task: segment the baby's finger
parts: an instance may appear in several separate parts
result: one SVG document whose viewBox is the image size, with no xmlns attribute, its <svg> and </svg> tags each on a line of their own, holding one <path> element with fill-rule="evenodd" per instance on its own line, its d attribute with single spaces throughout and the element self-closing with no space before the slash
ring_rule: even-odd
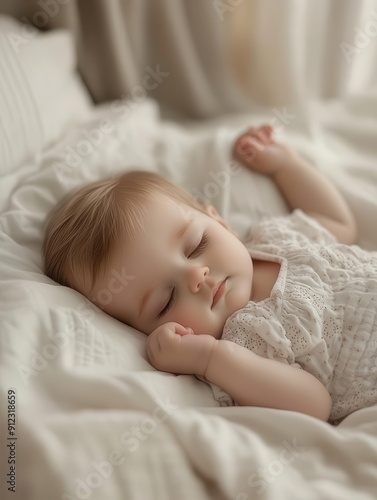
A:
<svg viewBox="0 0 377 500">
<path fill-rule="evenodd" d="M 263 135 L 265 144 L 269 144 L 272 140 L 273 132 L 273 127 L 269 126 L 262 126 L 261 129 L 260 133 Z"/>
<path fill-rule="evenodd" d="M 271 143 L 273 134 L 273 127 L 268 125 L 266 125 L 261 127 L 260 132 L 264 139 L 264 143 L 267 144 Z"/>
<path fill-rule="evenodd" d="M 262 130 L 257 133 L 257 137 L 260 143 L 264 144 L 264 145 L 268 143 L 270 140 L 270 139 L 269 135 Z"/>
<path fill-rule="evenodd" d="M 262 151 L 265 147 L 261 142 L 254 138 L 250 136 L 244 136 L 239 142 L 237 150 L 238 155 L 240 156 L 241 160 L 246 161 L 250 163 L 253 162 L 258 152 L 258 151 Z"/>
<path fill-rule="evenodd" d="M 258 136 L 262 128 L 260 127 L 252 127 L 247 130 L 246 131 L 243 135 L 243 136 L 247 136 L 252 137 L 256 139 L 258 139 Z"/>
<path fill-rule="evenodd" d="M 273 131 L 274 130 L 272 125 L 263 125 L 261 128 L 261 130 L 264 130 L 262 131 L 268 134 L 271 134 Z"/>
<path fill-rule="evenodd" d="M 261 142 L 257 137 L 248 135 L 244 135 L 238 142 L 238 150 L 245 151 L 254 148 L 258 150 L 263 150 L 264 148 L 263 144 Z"/>
<path fill-rule="evenodd" d="M 192 329 L 189 327 L 185 327 L 181 325 L 176 325 L 175 330 L 176 333 L 182 336 L 192 334 L 194 333 Z"/>
</svg>

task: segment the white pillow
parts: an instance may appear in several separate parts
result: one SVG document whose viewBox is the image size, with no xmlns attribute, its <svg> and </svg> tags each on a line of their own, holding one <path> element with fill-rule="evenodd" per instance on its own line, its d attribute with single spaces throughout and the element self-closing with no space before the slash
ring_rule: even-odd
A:
<svg viewBox="0 0 377 500">
<path fill-rule="evenodd" d="M 24 162 L 28 161 L 61 136 L 69 124 L 86 118 L 92 106 L 90 97 L 78 75 L 75 71 L 76 63 L 74 44 L 70 32 L 63 30 L 56 30 L 42 33 L 27 26 L 8 16 L 0 16 L 0 143 L 0 175 L 6 174 L 21 166 Z"/>
</svg>

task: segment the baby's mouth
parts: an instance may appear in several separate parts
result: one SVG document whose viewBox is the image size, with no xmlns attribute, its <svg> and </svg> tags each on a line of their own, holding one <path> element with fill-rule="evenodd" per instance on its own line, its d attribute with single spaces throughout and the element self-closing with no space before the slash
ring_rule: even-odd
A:
<svg viewBox="0 0 377 500">
<path fill-rule="evenodd" d="M 216 305 L 222 296 L 225 290 L 227 281 L 228 278 L 223 279 L 225 280 L 219 282 L 214 289 L 213 294 L 213 299 L 211 307 L 211 309 L 216 306 Z"/>
</svg>

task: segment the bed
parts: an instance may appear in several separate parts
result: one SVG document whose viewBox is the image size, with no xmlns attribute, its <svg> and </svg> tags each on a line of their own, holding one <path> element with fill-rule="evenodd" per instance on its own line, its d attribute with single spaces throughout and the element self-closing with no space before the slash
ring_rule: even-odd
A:
<svg viewBox="0 0 377 500">
<path fill-rule="evenodd" d="M 44 226 L 48 213 L 66 194 L 87 183 L 134 168 L 157 171 L 207 202 L 211 202 L 243 238 L 251 225 L 269 215 L 287 213 L 287 207 L 275 187 L 267 179 L 235 166 L 230 154 L 233 139 L 246 127 L 266 122 L 276 124 L 278 137 L 296 147 L 338 185 L 354 211 L 359 227 L 359 245 L 377 251 L 377 88 L 338 100 L 314 101 L 302 108 L 259 108 L 257 113 L 236 114 L 210 121 L 178 123 L 161 119 L 159 106 L 152 98 L 118 100 L 94 106 L 84 85 L 76 72 L 75 51 L 69 34 L 63 30 L 35 34 L 19 52 L 9 44 L 9 33 L 22 34 L 20 23 L 3 15 L 0 21 L 1 126 L 0 199 L 0 325 L 1 471 L 1 497 L 28 500 L 124 499 L 131 500 L 279 499 L 373 500 L 377 498 L 377 406 L 359 410 L 335 426 L 298 413 L 260 408 L 218 406 L 208 385 L 191 376 L 176 375 L 155 371 L 146 358 L 146 336 L 108 316 L 75 291 L 57 284 L 44 275 L 41 254 Z"/>
</svg>

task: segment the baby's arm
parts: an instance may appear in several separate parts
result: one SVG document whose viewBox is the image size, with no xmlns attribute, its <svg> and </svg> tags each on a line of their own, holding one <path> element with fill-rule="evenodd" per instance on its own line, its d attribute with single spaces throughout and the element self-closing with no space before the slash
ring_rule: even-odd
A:
<svg viewBox="0 0 377 500">
<path fill-rule="evenodd" d="M 201 375 L 227 392 L 239 405 L 248 406 L 256 406 L 297 411 L 327 421 L 329 417 L 332 404 L 330 396 L 322 383 L 309 373 L 291 366 L 261 357 L 246 348 L 225 340 L 218 340 L 208 334 L 195 335 L 192 330 L 174 322 L 169 322 L 160 326 L 149 335 L 147 341 L 147 352 L 150 362 L 156 369 L 172 373 Z"/>
<path fill-rule="evenodd" d="M 330 180 L 303 158 L 286 146 L 273 140 L 272 135 L 272 128 L 268 126 L 251 129 L 237 140 L 234 150 L 235 157 L 249 168 L 265 175 L 271 176 L 282 193 L 291 209 L 299 208 L 314 218 L 335 235 L 339 242 L 350 244 L 354 243 L 356 239 L 356 226 L 354 218 L 347 204 L 340 193 Z"/>
<path fill-rule="evenodd" d="M 308 372 L 257 355 L 248 349 L 226 340 L 218 340 L 214 344 L 204 376 L 209 381 L 217 385 L 227 392 L 240 406 L 257 406 L 288 410 L 304 413 L 325 421 L 329 418 L 332 405 L 331 397 L 322 383 Z"/>
</svg>

